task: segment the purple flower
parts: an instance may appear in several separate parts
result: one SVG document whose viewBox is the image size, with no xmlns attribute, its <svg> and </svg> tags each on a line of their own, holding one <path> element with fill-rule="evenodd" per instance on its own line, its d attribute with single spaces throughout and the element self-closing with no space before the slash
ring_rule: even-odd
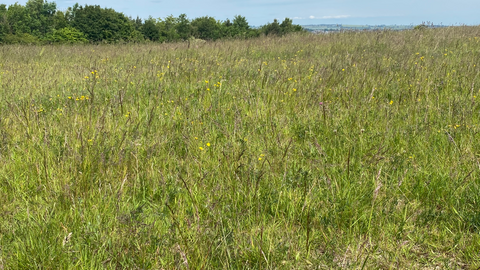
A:
<svg viewBox="0 0 480 270">
<path fill-rule="evenodd" d="M 323 105 L 323 102 L 319 102 L 319 105 Z"/>
</svg>

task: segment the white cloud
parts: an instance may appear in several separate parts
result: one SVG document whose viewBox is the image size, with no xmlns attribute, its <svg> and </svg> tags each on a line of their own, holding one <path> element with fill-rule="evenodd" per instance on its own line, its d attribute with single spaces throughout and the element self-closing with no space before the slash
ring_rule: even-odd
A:
<svg viewBox="0 0 480 270">
<path fill-rule="evenodd" d="M 312 15 L 308 17 L 311 19 L 315 19 L 315 16 Z"/>
<path fill-rule="evenodd" d="M 338 19 L 352 17 L 349 15 L 336 15 L 332 16 L 322 16 L 321 19 Z"/>
</svg>

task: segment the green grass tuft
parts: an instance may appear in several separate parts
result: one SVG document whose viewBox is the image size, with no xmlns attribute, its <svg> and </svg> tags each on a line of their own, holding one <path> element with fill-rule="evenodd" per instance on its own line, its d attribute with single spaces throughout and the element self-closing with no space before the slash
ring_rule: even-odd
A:
<svg viewBox="0 0 480 270">
<path fill-rule="evenodd" d="M 419 31 L 350 32 L 320 35 L 295 35 L 279 38 L 267 37 L 243 41 L 221 41 L 190 48 L 186 44 L 35 46 L 3 46 L 0 53 L 0 217 L 0 269 L 333 269 L 429 269 L 438 268 L 477 269 L 480 265 L 480 179 L 480 126 L 479 27 L 452 27 Z"/>
</svg>

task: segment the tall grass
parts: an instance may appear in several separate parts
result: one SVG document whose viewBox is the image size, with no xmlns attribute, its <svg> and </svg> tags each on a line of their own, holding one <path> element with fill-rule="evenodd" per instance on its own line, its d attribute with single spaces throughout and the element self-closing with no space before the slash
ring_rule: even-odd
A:
<svg viewBox="0 0 480 270">
<path fill-rule="evenodd" d="M 480 27 L 453 27 L 415 31 L 348 32 L 324 35 L 301 35 L 240 41 L 223 41 L 190 47 L 186 44 L 51 46 L 0 46 L 0 217 L 0 269 L 319 269 L 478 268 L 480 264 L 480 186 L 479 102 Z"/>
</svg>

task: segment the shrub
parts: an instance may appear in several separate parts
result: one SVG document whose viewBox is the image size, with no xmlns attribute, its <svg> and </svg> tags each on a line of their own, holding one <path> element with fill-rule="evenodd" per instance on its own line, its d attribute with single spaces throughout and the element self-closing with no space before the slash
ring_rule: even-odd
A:
<svg viewBox="0 0 480 270">
<path fill-rule="evenodd" d="M 45 37 L 45 41 L 49 42 L 50 43 L 71 43 L 69 44 L 78 43 L 87 43 L 88 41 L 83 33 L 77 29 L 70 27 L 66 27 L 58 30 L 54 30 L 53 32 L 49 34 Z"/>
<path fill-rule="evenodd" d="M 22 33 L 20 34 L 15 34 L 17 35 L 9 34 L 5 35 L 3 39 L 3 43 L 8 44 L 20 44 L 37 45 L 41 43 L 39 39 L 36 37 L 30 34 L 26 33 Z"/>
</svg>

